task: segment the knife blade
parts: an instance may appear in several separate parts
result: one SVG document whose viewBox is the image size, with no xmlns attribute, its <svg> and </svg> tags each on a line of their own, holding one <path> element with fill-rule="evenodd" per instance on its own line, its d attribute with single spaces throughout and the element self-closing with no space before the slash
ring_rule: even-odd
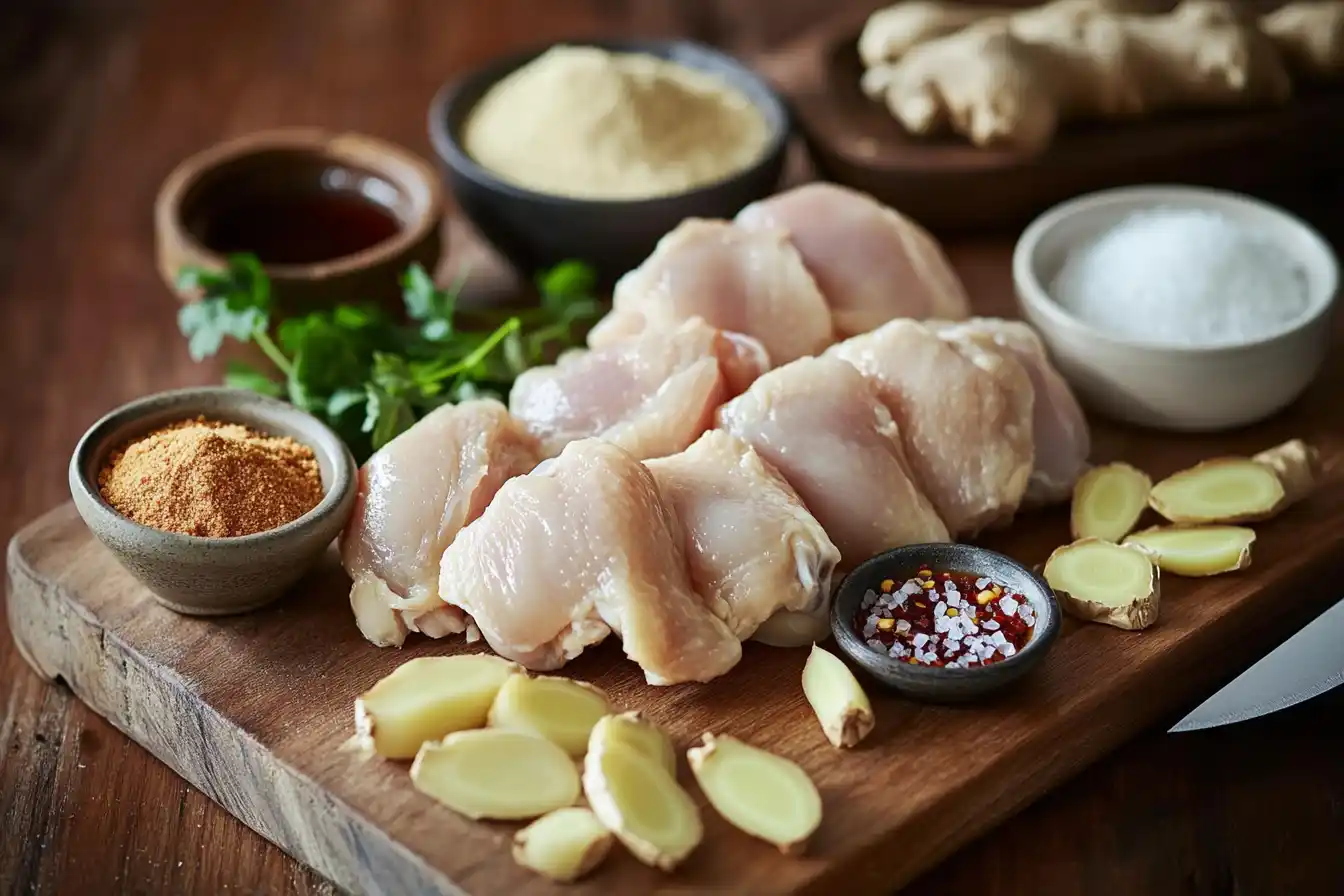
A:
<svg viewBox="0 0 1344 896">
<path fill-rule="evenodd" d="M 1330 690 L 1344 682 L 1344 600 L 1341 600 L 1215 694 L 1170 729 L 1168 733 L 1186 732 L 1241 722 L 1285 709 Z"/>
</svg>

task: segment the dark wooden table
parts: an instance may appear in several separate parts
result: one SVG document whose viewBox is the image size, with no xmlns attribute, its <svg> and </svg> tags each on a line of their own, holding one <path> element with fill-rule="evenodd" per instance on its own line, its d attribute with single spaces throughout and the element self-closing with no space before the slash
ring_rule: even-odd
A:
<svg viewBox="0 0 1344 896">
<path fill-rule="evenodd" d="M 111 0 L 10 0 L 0 6 L 0 345 L 0 537 L 6 540 L 22 523 L 66 498 L 65 463 L 78 435 L 97 415 L 126 400 L 165 387 L 213 382 L 219 370 L 191 363 L 175 331 L 173 301 L 153 273 L 151 208 L 157 185 L 177 160 L 217 139 L 276 124 L 309 124 L 368 131 L 430 154 L 423 127 L 425 104 L 441 81 L 500 52 L 550 39 L 595 33 L 686 34 L 750 55 L 777 47 L 841 4 L 823 0 L 243 0 L 141 4 Z M 916 894 L 1320 894 L 1344 892 L 1343 689 L 1310 704 L 1241 726 L 1178 737 L 1155 729 L 909 887 Z M 59 688 L 45 685 L 23 665 L 5 629 L 0 640 L 0 891 L 14 893 L 330 893 L 330 886 L 246 829 Z M 1008 235 L 952 248 L 975 295 L 1003 296 L 1007 284 Z M 449 266 L 477 251 L 455 223 Z M 1344 216 L 1330 220 L 1308 210 L 1339 240 Z M 1239 650 L 1268 649 L 1286 630 Z"/>
</svg>

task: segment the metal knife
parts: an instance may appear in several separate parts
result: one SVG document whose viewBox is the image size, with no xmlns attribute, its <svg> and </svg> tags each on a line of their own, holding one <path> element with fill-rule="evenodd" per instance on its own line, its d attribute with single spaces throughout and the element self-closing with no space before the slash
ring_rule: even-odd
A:
<svg viewBox="0 0 1344 896">
<path fill-rule="evenodd" d="M 1288 708 L 1330 690 L 1344 682 L 1344 599 L 1306 626 L 1207 700 L 1172 728 L 1169 733 L 1192 731 L 1241 722 Z"/>
</svg>

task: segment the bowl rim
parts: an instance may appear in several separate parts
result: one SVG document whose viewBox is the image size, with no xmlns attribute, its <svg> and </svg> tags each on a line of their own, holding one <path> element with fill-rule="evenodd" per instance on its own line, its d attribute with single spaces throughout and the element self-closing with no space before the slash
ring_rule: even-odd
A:
<svg viewBox="0 0 1344 896">
<path fill-rule="evenodd" d="M 1014 247 L 1011 264 L 1012 275 L 1019 304 L 1047 319 L 1050 323 L 1078 337 L 1118 348 L 1138 350 L 1170 357 L 1227 356 L 1275 343 L 1311 329 L 1331 314 L 1339 298 L 1340 270 L 1339 258 L 1322 234 L 1299 216 L 1273 203 L 1239 192 L 1195 185 L 1154 184 L 1119 187 L 1086 193 L 1053 206 L 1035 218 L 1022 232 Z M 1046 235 L 1069 223 L 1078 214 L 1137 199 L 1150 200 L 1149 205 L 1180 204 L 1182 200 L 1196 200 L 1195 207 L 1204 207 L 1204 201 L 1239 206 L 1274 219 L 1303 237 L 1328 262 L 1329 287 L 1323 298 L 1313 297 L 1314 307 L 1287 328 L 1247 341 L 1201 345 L 1177 345 L 1117 337 L 1095 327 L 1065 310 L 1054 300 L 1036 273 L 1037 250 Z"/>
<path fill-rule="evenodd" d="M 415 204 L 414 216 L 391 237 L 355 253 L 308 264 L 261 264 L 270 276 L 287 279 L 323 280 L 387 263 L 412 250 L 438 228 L 444 212 L 444 186 L 430 163 L 410 150 L 389 141 L 360 132 L 312 127 L 284 127 L 251 132 L 210 145 L 181 160 L 161 185 L 155 203 L 155 224 L 160 233 L 170 233 L 192 252 L 222 266 L 229 256 L 203 244 L 186 226 L 182 218 L 183 201 L 206 174 L 242 159 L 277 152 L 305 152 L 343 165 L 358 166 L 393 182 L 400 191 L 423 191 L 425 202 Z"/>
<path fill-rule="evenodd" d="M 516 199 L 550 205 L 560 209 L 591 208 L 615 210 L 712 194 L 722 186 L 748 177 L 766 167 L 786 151 L 794 129 L 794 117 L 785 96 L 764 76 L 731 54 L 704 43 L 688 39 L 616 38 L 595 37 L 558 40 L 539 44 L 493 60 L 463 73 L 439 87 L 428 108 L 428 133 L 435 152 L 445 165 L 481 186 Z M 449 122 L 456 107 L 470 90 L 481 89 L 471 108 L 499 81 L 546 52 L 559 46 L 590 47 L 616 52 L 649 54 L 704 72 L 671 54 L 680 49 L 710 60 L 733 75 L 728 84 L 741 92 L 764 116 L 772 132 L 760 154 L 749 165 L 706 184 L 676 192 L 637 198 L 582 198 L 545 193 L 508 182 L 471 158 Z M 742 90 L 737 81 L 752 84 L 753 90 Z"/>
<path fill-rule="evenodd" d="M 1002 675 L 1006 669 L 1038 661 L 1050 649 L 1057 637 L 1060 626 L 1061 608 L 1053 591 L 1044 578 L 1027 566 L 997 551 L 967 543 L 921 543 L 893 548 L 869 558 L 848 573 L 837 590 L 831 608 L 831 625 L 833 637 L 844 652 L 861 664 L 865 662 L 860 656 L 868 657 L 884 666 L 883 674 L 915 681 L 955 681 L 987 683 L 991 676 Z M 868 647 L 840 612 L 841 593 L 850 583 L 899 558 L 902 563 L 934 550 L 950 548 L 967 552 L 972 555 L 1015 568 L 1034 584 L 1047 610 L 1046 617 L 1033 627 L 1033 637 L 1023 649 L 992 664 L 961 668 L 936 667 L 897 661 Z M 944 571 L 930 565 L 935 572 Z"/>
<path fill-rule="evenodd" d="M 68 466 L 68 476 L 72 490 L 77 488 L 84 502 L 112 525 L 167 541 L 171 548 L 182 550 L 246 550 L 251 547 L 284 539 L 319 525 L 354 496 L 358 471 L 353 456 L 343 440 L 320 419 L 286 402 L 246 390 L 221 386 L 205 386 L 174 389 L 150 394 L 125 403 L 107 412 L 88 428 L 77 442 Z M 316 438 L 291 436 L 317 453 L 328 455 L 334 471 L 333 480 L 316 506 L 293 520 L 280 526 L 247 535 L 228 537 L 198 536 L 158 529 L 126 517 L 109 504 L 86 472 L 105 457 L 92 457 L 95 446 L 112 428 L 136 423 L 149 414 L 180 405 L 172 414 L 184 417 L 205 412 L 191 409 L 204 395 L 234 398 L 261 411 L 308 417 Z M 275 428 L 289 430 L 294 428 L 280 424 Z M 118 446 L 109 444 L 104 451 L 109 451 Z"/>
</svg>

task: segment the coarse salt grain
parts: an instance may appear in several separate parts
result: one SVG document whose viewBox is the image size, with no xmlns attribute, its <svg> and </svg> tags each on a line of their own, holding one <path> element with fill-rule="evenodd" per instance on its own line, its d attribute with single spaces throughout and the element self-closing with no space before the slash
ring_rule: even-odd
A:
<svg viewBox="0 0 1344 896">
<path fill-rule="evenodd" d="M 1054 301 L 1079 319 L 1111 335 L 1170 345 L 1210 346 L 1243 343 L 1280 333 L 1307 312 L 1309 305 L 1305 276 L 1288 252 L 1248 226 L 1219 213 L 1193 208 L 1161 207 L 1130 214 L 1118 224 L 1068 254 L 1049 288 Z"/>
<path fill-rule="evenodd" d="M 924 647 L 930 639 L 929 635 L 925 633 L 920 633 L 915 635 L 912 641 L 913 646 L 918 649 Z"/>
<path fill-rule="evenodd" d="M 995 619 L 989 619 L 983 623 L 982 627 L 990 631 L 997 631 L 1001 626 Z"/>
<path fill-rule="evenodd" d="M 1005 596 L 999 600 L 999 607 L 1006 617 L 1016 615 L 1019 605 L 1018 601 L 1010 597 Z"/>
<path fill-rule="evenodd" d="M 979 591 L 984 589 L 991 584 L 991 580 L 986 577 L 977 578 L 975 585 L 976 590 Z"/>
</svg>

